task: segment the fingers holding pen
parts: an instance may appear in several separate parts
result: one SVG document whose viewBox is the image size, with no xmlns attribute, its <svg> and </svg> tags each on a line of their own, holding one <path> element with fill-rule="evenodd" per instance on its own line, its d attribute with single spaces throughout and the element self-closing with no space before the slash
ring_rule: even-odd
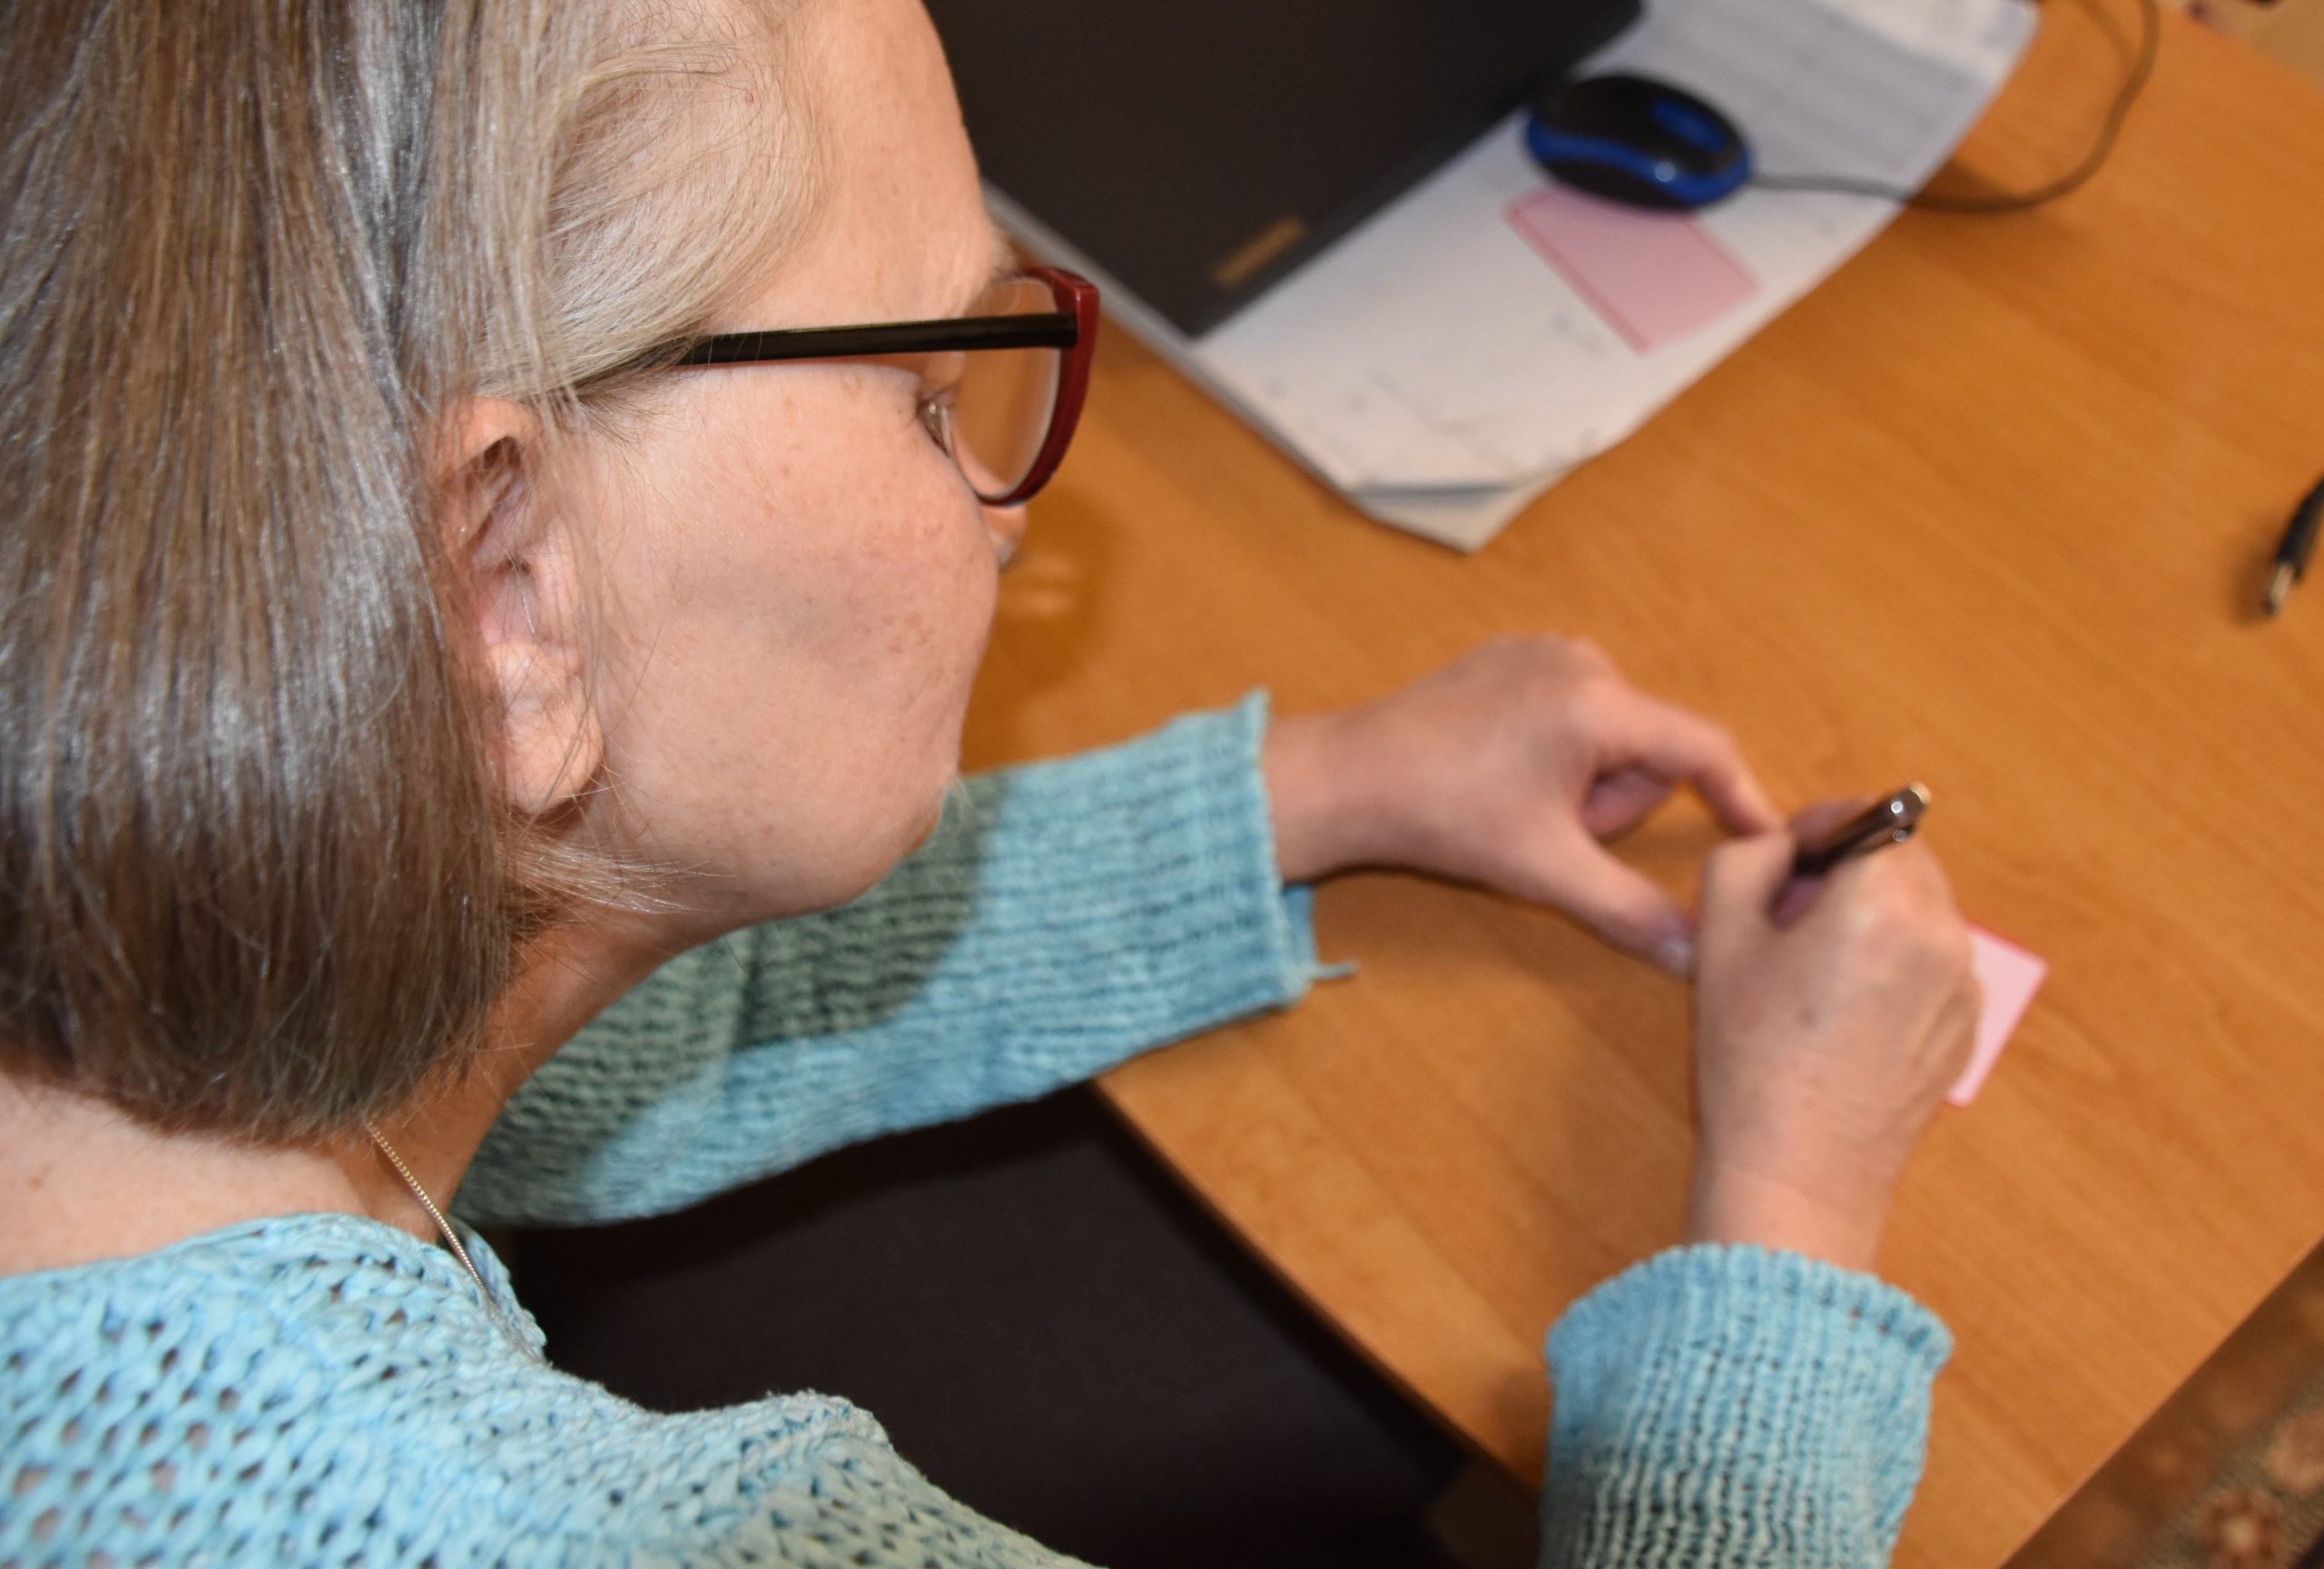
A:
<svg viewBox="0 0 2324 1569">
<path fill-rule="evenodd" d="M 1789 832 L 1739 840 L 1715 852 L 1706 873 L 1699 922 L 1695 1024 L 1698 1143 L 1693 1236 L 1704 1240 L 1751 1241 L 1807 1250 L 1854 1267 L 1868 1266 L 1897 1174 L 1965 1061 L 1980 1007 L 1967 933 L 1937 857 L 1916 841 L 1849 858 L 1811 883 L 1797 877 L 1799 840 Z M 1845 804 L 1802 815 L 1812 834 L 1847 816 Z"/>
</svg>

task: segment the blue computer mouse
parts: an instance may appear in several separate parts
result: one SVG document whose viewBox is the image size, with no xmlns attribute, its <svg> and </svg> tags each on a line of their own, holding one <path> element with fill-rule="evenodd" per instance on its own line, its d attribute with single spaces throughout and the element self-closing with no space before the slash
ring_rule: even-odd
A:
<svg viewBox="0 0 2324 1569">
<path fill-rule="evenodd" d="M 1730 194 L 1750 178 L 1750 151 L 1731 121 L 1700 99 L 1669 84 L 1630 74 L 1608 74 L 1552 84 L 1538 94 L 1525 131 L 1529 152 L 1555 179 L 1603 197 L 1638 206 L 1673 210 L 1697 209 Z"/>
</svg>

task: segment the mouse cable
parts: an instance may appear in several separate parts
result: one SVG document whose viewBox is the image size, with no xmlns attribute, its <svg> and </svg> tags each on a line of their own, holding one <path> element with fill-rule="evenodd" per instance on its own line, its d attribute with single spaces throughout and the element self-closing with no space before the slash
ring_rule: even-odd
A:
<svg viewBox="0 0 2324 1569">
<path fill-rule="evenodd" d="M 2142 24 L 2140 48 L 2107 113 L 2094 145 L 2077 166 L 2050 182 L 2024 191 L 1980 196 L 1912 189 L 1842 176 L 1756 175 L 1748 183 L 1753 188 L 1771 191 L 1816 192 L 1879 197 L 1910 208 L 1961 214 L 2002 215 L 2035 208 L 2078 190 L 2098 173 L 2112 152 L 2131 110 L 2151 78 L 2159 51 L 2162 25 L 2158 0 L 2138 0 Z"/>
</svg>

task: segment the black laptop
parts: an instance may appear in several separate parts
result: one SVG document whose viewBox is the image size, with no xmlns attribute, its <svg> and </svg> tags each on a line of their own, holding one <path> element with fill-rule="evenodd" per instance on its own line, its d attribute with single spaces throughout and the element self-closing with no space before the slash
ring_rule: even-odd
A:
<svg viewBox="0 0 2324 1569">
<path fill-rule="evenodd" d="M 950 59 L 985 176 L 1003 194 L 1189 335 L 1203 333 L 1427 173 L 1637 16 L 1640 0 L 928 0 Z"/>
</svg>

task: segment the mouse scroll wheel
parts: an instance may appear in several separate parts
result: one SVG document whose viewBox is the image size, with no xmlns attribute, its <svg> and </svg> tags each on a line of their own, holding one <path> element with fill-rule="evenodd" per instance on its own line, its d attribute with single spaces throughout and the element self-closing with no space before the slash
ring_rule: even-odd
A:
<svg viewBox="0 0 2324 1569">
<path fill-rule="evenodd" d="M 1650 106 L 1650 116 L 1661 129 L 1706 152 L 1718 152 L 1726 148 L 1729 139 L 1723 128 L 1700 113 L 1681 103 L 1665 98 L 1656 100 Z"/>
</svg>

